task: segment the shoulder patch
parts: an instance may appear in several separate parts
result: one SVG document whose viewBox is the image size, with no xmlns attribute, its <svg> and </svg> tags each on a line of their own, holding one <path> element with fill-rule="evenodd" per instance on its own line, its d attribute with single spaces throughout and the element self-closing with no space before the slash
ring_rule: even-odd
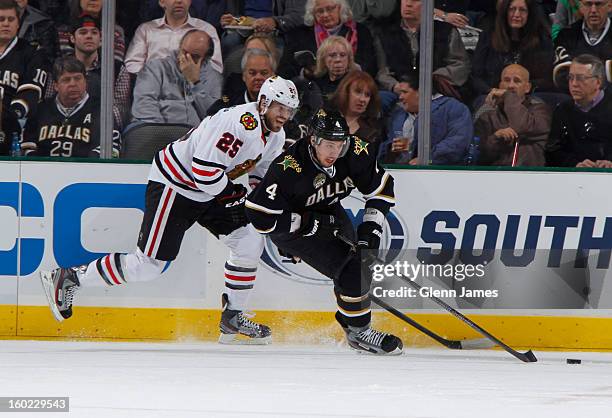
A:
<svg viewBox="0 0 612 418">
<path fill-rule="evenodd" d="M 325 184 L 326 180 L 326 178 L 325 174 L 321 173 L 318 173 L 313 182 L 313 186 L 316 190 L 317 189 L 321 187 Z"/>
<path fill-rule="evenodd" d="M 355 137 L 354 153 L 359 156 L 363 151 L 367 155 L 369 155 L 368 148 L 369 143 L 368 143 L 357 137 Z"/>
<path fill-rule="evenodd" d="M 249 112 L 245 112 L 240 118 L 240 122 L 244 127 L 247 131 L 255 130 L 257 128 L 258 124 L 257 120 L 252 113 Z"/>
<path fill-rule="evenodd" d="M 301 173 L 302 169 L 299 164 L 295 159 L 294 157 L 290 155 L 286 155 L 282 161 L 278 163 L 283 169 L 283 171 L 285 171 L 289 168 L 294 169 L 297 173 Z"/>
</svg>

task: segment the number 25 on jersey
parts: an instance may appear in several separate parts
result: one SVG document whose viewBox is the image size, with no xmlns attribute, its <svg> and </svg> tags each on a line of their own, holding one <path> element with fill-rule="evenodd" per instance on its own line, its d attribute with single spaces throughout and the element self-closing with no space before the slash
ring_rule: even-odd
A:
<svg viewBox="0 0 612 418">
<path fill-rule="evenodd" d="M 230 133 L 226 131 L 222 136 L 217 142 L 216 147 L 225 153 L 227 153 L 229 157 L 234 158 L 243 144 L 243 142 Z"/>
</svg>

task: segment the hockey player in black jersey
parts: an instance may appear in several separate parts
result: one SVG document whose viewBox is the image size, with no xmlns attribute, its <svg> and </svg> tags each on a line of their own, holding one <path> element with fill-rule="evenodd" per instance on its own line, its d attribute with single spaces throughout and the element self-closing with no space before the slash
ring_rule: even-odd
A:
<svg viewBox="0 0 612 418">
<path fill-rule="evenodd" d="M 41 100 L 47 77 L 49 63 L 42 50 L 31 46 L 29 42 L 17 37 L 19 26 L 19 8 L 15 0 L 0 0 L 0 82 L 1 116 L 0 155 L 7 155 L 11 134 L 15 132 L 22 132 L 17 119 L 28 117 L 35 112 L 37 103 Z"/>
<path fill-rule="evenodd" d="M 339 112 L 320 110 L 313 119 L 310 137 L 297 142 L 273 162 L 261 183 L 247 198 L 246 206 L 248 219 L 260 233 L 268 234 L 281 253 L 295 260 L 302 260 L 333 280 L 338 309 L 335 317 L 346 333 L 348 343 L 352 348 L 377 354 L 398 354 L 402 352 L 402 342 L 398 337 L 372 329 L 369 294 L 371 279 L 370 274 L 360 275 L 361 259 L 369 250 L 378 250 L 386 214 L 394 203 L 393 178 L 376 164 L 376 151 L 366 142 L 349 134 L 348 126 Z M 363 194 L 366 201 L 364 218 L 357 230 L 359 254 L 352 253 L 347 245 L 336 237 L 336 232 L 353 239 L 355 231 L 340 201 L 349 195 L 355 187 Z"/>
<path fill-rule="evenodd" d="M 58 58 L 54 64 L 53 71 L 53 76 L 57 93 L 55 97 L 45 100 L 38 108 L 37 112 L 28 119 L 25 128 L 24 139 L 22 146 L 27 156 L 73 157 L 93 157 L 98 158 L 100 154 L 100 101 L 92 99 L 87 92 L 86 71 L 84 64 L 72 56 Z M 113 156 L 118 157 L 121 143 L 121 137 L 119 131 L 115 129 L 113 133 Z M 115 117 L 114 126 L 118 126 L 120 122 Z"/>
</svg>

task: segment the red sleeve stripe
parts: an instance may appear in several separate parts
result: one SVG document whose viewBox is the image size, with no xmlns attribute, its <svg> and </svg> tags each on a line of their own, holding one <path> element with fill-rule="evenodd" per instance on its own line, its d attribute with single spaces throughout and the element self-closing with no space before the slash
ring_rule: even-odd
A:
<svg viewBox="0 0 612 418">
<path fill-rule="evenodd" d="M 211 171 L 199 169 L 192 165 L 192 170 L 194 174 L 207 177 L 212 177 L 222 171 L 222 170 L 218 168 L 214 170 Z"/>
<path fill-rule="evenodd" d="M 164 158 L 163 162 L 166 167 L 174 176 L 177 180 L 184 184 L 189 186 L 190 187 L 197 189 L 197 187 L 195 183 L 191 181 L 184 178 L 173 165 L 169 158 L 168 157 L 165 149 L 164 148 L 163 152 Z"/>
</svg>

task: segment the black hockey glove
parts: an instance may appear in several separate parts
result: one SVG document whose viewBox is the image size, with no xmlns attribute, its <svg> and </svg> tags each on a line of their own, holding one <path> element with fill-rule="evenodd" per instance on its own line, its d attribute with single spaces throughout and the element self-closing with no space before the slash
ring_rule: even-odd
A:
<svg viewBox="0 0 612 418">
<path fill-rule="evenodd" d="M 335 216 L 329 214 L 325 214 L 317 212 L 306 212 L 302 215 L 301 222 L 301 227 L 295 232 L 305 237 L 311 237 L 315 236 L 324 240 L 332 240 L 336 238 L 336 234 L 340 227 L 339 223 Z"/>
<path fill-rule="evenodd" d="M 362 261 L 365 261 L 368 266 L 372 264 L 377 259 L 377 253 L 379 249 L 382 235 L 382 228 L 378 223 L 371 221 L 367 221 L 360 224 L 357 231 L 358 239 L 357 245 L 360 250 Z"/>
<path fill-rule="evenodd" d="M 228 180 L 228 183 L 224 189 L 215 197 L 218 203 L 223 206 L 227 208 L 240 205 L 244 203 L 246 199 L 247 191 L 246 187 L 239 183 L 234 183 Z"/>
<path fill-rule="evenodd" d="M 234 183 L 229 181 L 227 185 L 222 192 L 215 197 L 219 204 L 227 209 L 227 216 L 234 224 L 243 226 L 248 224 L 248 220 L 246 216 L 246 212 L 244 206 L 246 200 L 247 192 L 246 187 L 239 183 Z"/>
</svg>

